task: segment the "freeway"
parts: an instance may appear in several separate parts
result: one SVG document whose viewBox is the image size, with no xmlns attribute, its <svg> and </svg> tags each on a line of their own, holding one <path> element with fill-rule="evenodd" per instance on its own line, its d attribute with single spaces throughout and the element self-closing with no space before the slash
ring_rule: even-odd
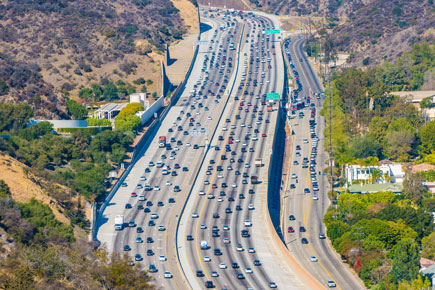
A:
<svg viewBox="0 0 435 290">
<path fill-rule="evenodd" d="M 324 151 L 324 139 L 316 136 L 323 136 L 324 125 L 324 119 L 319 113 L 323 103 L 323 89 L 320 81 L 311 66 L 303 50 L 303 38 L 294 37 L 285 41 L 285 50 L 298 87 L 292 99 L 294 107 L 294 114 L 289 114 L 289 122 L 295 131 L 291 153 L 291 168 L 285 185 L 286 197 L 283 205 L 284 219 L 283 217 L 284 238 L 289 250 L 303 267 L 308 271 L 322 284 L 327 286 L 329 280 L 333 280 L 338 289 L 364 289 L 362 282 L 341 260 L 324 235 L 326 231 L 323 222 L 323 217 L 330 205 L 327 193 L 329 187 L 326 175 L 320 175 L 321 171 L 328 160 L 327 155 Z M 298 110 L 295 104 L 305 102 L 306 107 Z M 303 158 L 307 158 L 304 166 Z"/>
<path fill-rule="evenodd" d="M 231 27 L 226 27 L 228 21 L 221 18 L 208 19 L 202 34 L 198 56 L 185 89 L 177 104 L 173 106 L 158 131 L 157 136 L 166 136 L 166 146 L 161 148 L 156 137 L 126 178 L 125 183 L 114 196 L 98 220 L 99 228 L 97 238 L 105 245 L 109 252 L 127 252 L 145 269 L 150 270 L 157 286 L 167 289 L 185 288 L 174 262 L 169 263 L 173 257 L 168 255 L 168 246 L 174 239 L 173 234 L 169 234 L 171 221 L 177 220 L 176 207 L 184 204 L 201 160 L 204 156 L 208 137 L 215 129 L 228 98 L 227 87 L 234 69 L 233 62 L 235 50 L 230 49 L 231 44 L 241 37 L 241 32 L 245 24 L 235 19 L 230 22 Z M 122 231 L 114 231 L 114 217 L 122 213 L 127 223 Z"/>
<path fill-rule="evenodd" d="M 276 255 L 265 236 L 265 216 L 260 213 L 266 206 L 262 200 L 267 194 L 267 184 L 268 166 L 274 135 L 279 103 L 277 102 L 268 109 L 269 104 L 266 100 L 266 93 L 281 92 L 283 85 L 283 66 L 279 40 L 262 32 L 266 29 L 273 29 L 275 24 L 265 16 L 251 15 L 245 23 L 245 31 L 240 42 L 236 84 L 218 127 L 217 136 L 211 139 L 210 148 L 205 158 L 192 191 L 192 195 L 181 218 L 179 236 L 180 259 L 190 283 L 193 288 L 201 289 L 208 284 L 219 289 L 263 289 L 279 285 L 286 289 L 307 289 L 306 285 L 285 266 L 280 256 Z M 252 176 L 258 176 L 261 184 L 252 184 Z M 255 167 L 255 161 L 260 159 L 263 166 Z"/>
</svg>

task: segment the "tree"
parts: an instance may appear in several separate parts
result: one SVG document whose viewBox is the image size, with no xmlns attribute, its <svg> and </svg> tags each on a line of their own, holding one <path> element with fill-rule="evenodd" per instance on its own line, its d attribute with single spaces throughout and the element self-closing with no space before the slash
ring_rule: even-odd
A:
<svg viewBox="0 0 435 290">
<path fill-rule="evenodd" d="M 111 122 L 107 119 L 103 118 L 99 119 L 93 118 L 87 118 L 86 120 L 88 124 L 88 126 L 111 126 Z"/>
<path fill-rule="evenodd" d="M 33 111 L 31 107 L 27 104 L 23 103 L 16 104 L 12 104 L 0 103 L 0 132 L 3 131 L 17 130 L 25 127 L 29 121 L 29 120 L 33 115 Z"/>
<path fill-rule="evenodd" d="M 408 155 L 412 149 L 412 146 L 415 140 L 415 137 L 411 130 L 407 129 L 403 129 L 401 130 L 388 132 L 386 136 L 386 146 L 385 150 L 388 156 L 392 159 L 403 159 L 408 160 Z"/>
<path fill-rule="evenodd" d="M 387 119 L 382 117 L 375 116 L 371 120 L 370 119 L 368 136 L 372 137 L 372 140 L 378 144 L 381 145 L 384 143 L 384 139 L 387 133 L 388 125 L 389 124 Z"/>
<path fill-rule="evenodd" d="M 432 108 L 434 105 L 432 99 L 434 98 L 430 97 L 427 97 L 423 99 L 422 100 L 420 103 L 420 108 L 424 109 L 425 108 Z"/>
<path fill-rule="evenodd" d="M 146 83 L 145 79 L 142 77 L 139 78 L 133 81 L 134 84 L 138 85 L 142 85 Z"/>
<path fill-rule="evenodd" d="M 420 258 L 418 245 L 410 238 L 406 238 L 399 241 L 395 247 L 393 252 L 391 264 L 392 268 L 392 274 L 396 277 L 397 281 L 401 281 L 405 280 L 410 282 L 416 278 L 419 271 L 419 262 Z"/>
<path fill-rule="evenodd" d="M 429 154 L 433 151 L 435 150 L 435 121 L 432 121 L 426 124 L 420 129 L 419 134 L 421 142 L 420 148 L 420 152 L 424 154 Z"/>
<path fill-rule="evenodd" d="M 435 232 L 432 232 L 430 235 L 423 238 L 421 243 L 422 245 L 422 249 L 421 256 L 425 258 L 433 260 L 434 258 L 435 260 Z"/>
<path fill-rule="evenodd" d="M 409 283 L 407 280 L 399 282 L 398 289 L 399 290 L 415 290 L 430 289 L 431 285 L 431 284 L 430 280 L 426 277 L 422 278 L 421 274 L 418 274 L 416 278 Z"/>
<path fill-rule="evenodd" d="M 117 118 L 120 117 L 126 117 L 134 114 L 139 111 L 143 111 L 144 109 L 143 105 L 142 104 L 137 102 L 132 102 L 134 103 L 130 103 L 125 107 L 121 110 L 117 116 Z"/>
<path fill-rule="evenodd" d="M 115 120 L 115 129 L 120 131 L 123 132 L 132 132 L 136 130 L 140 127 L 141 123 L 141 121 L 140 117 L 134 115 L 130 115 L 126 117 L 117 116 Z"/>
<path fill-rule="evenodd" d="M 116 87 L 113 83 L 109 82 L 104 88 L 103 95 L 105 99 L 110 100 L 114 100 L 118 98 L 118 91 Z"/>
<path fill-rule="evenodd" d="M 70 114 L 71 115 L 72 115 L 75 120 L 83 120 L 86 115 L 87 115 L 87 111 L 86 107 L 80 104 L 74 100 L 68 100 L 67 103 L 67 107 Z"/>
<path fill-rule="evenodd" d="M 403 193 L 406 198 L 414 202 L 419 205 L 421 202 L 423 198 L 424 193 L 427 191 L 423 184 L 424 180 L 424 178 L 421 173 L 417 173 L 407 172 L 403 184 Z"/>
</svg>

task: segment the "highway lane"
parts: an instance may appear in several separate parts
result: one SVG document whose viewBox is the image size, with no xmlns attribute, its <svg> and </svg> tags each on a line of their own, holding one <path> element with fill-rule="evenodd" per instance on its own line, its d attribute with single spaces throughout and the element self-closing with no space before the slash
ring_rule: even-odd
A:
<svg viewBox="0 0 435 290">
<path fill-rule="evenodd" d="M 106 220 L 102 220 L 98 234 L 98 238 L 106 245 L 109 251 L 122 251 L 124 245 L 130 245 L 132 255 L 139 253 L 145 258 L 142 264 L 147 267 L 151 263 L 155 264 L 159 270 L 155 275 L 157 285 L 167 288 L 176 288 L 171 279 L 163 279 L 162 273 L 171 269 L 167 263 L 159 261 L 158 257 L 166 252 L 165 245 L 168 238 L 165 231 L 157 231 L 156 227 L 160 225 L 167 225 L 174 204 L 168 204 L 168 199 L 173 196 L 177 202 L 185 202 L 177 199 L 178 193 L 173 192 L 174 185 L 179 185 L 182 191 L 189 190 L 183 186 L 186 181 L 191 179 L 195 172 L 191 170 L 196 163 L 203 150 L 193 150 L 185 146 L 188 141 L 193 145 L 204 143 L 205 135 L 199 136 L 184 135 L 182 131 L 177 131 L 177 125 L 182 126 L 184 131 L 194 127 L 200 132 L 199 127 L 206 128 L 211 131 L 218 121 L 215 114 L 223 109 L 224 102 L 215 103 L 216 99 L 212 98 L 202 100 L 185 97 L 199 77 L 205 79 L 206 73 L 200 72 L 205 55 L 210 55 L 214 51 L 218 52 L 220 45 L 229 51 L 225 63 L 226 70 L 229 57 L 234 57 L 234 53 L 228 49 L 229 45 L 229 32 L 217 30 L 217 35 L 211 34 L 215 29 L 228 22 L 220 19 L 213 19 L 214 29 L 207 31 L 201 38 L 208 42 L 199 55 L 194 70 L 183 95 L 176 106 L 172 108 L 156 136 L 165 135 L 169 144 L 171 136 L 182 142 L 173 160 L 169 160 L 169 151 L 162 148 L 158 148 L 157 141 L 153 141 L 149 148 L 126 179 L 127 187 L 121 187 L 104 213 Z M 182 167 L 187 166 L 190 170 L 184 173 L 179 168 L 177 176 L 170 176 L 162 178 L 161 171 L 154 166 L 149 166 L 150 161 L 157 163 L 162 154 L 167 154 L 168 158 L 163 160 L 172 170 L 177 162 Z M 217 74 L 217 68 L 215 73 L 210 75 L 210 80 L 203 90 L 211 89 L 224 98 L 225 89 L 222 90 L 224 75 Z M 114 215 L 124 213 L 126 222 L 133 219 L 137 227 L 131 228 L 127 227 L 122 231 L 114 234 L 113 225 Z M 139 182 L 143 186 L 148 182 L 152 187 L 159 186 L 161 190 L 146 192 L 135 187 Z M 147 213 L 136 209 L 139 204 L 145 205 L 148 201 L 152 202 L 151 212 Z M 155 221 L 157 226 L 148 226 L 150 213 L 156 213 L 160 216 Z M 209 107 L 209 112 L 213 117 L 209 120 L 204 108 L 197 116 L 199 102 L 203 102 L 203 107 Z M 188 126 L 188 117 L 184 117 L 189 111 L 196 120 L 193 127 Z M 138 197 L 132 197 L 130 192 L 136 192 L 138 196 L 143 193 L 147 199 L 146 202 L 138 201 Z M 144 254 L 147 249 L 153 250 L 155 254 L 149 257 Z M 135 229 L 140 226 L 144 229 L 144 233 L 137 234 Z M 142 236 L 144 243 L 136 243 L 136 236 Z M 154 243 L 146 243 L 146 237 L 153 237 Z M 157 201 L 164 201 L 164 206 L 156 207 Z M 132 209 L 125 209 L 126 202 L 132 204 Z M 147 181 L 140 181 L 140 176 L 146 176 Z M 173 127 L 173 134 L 168 134 L 169 127 Z M 214 39 L 222 39 L 223 43 L 218 44 Z M 166 180 L 171 180 L 172 186 L 166 185 Z M 177 120 L 177 117 L 183 115 L 182 120 Z M 190 105 L 195 105 L 195 109 L 191 110 Z M 217 62 L 221 67 L 221 59 Z M 146 168 L 150 169 L 150 172 L 145 172 Z M 238 35 L 231 34 L 237 39 Z M 185 114 L 180 114 L 183 109 Z M 210 44 L 213 39 L 214 45 Z M 221 84 L 216 86 L 215 82 Z M 213 48 L 209 49 L 208 44 Z M 199 126 L 196 122 L 201 122 Z"/>
<path fill-rule="evenodd" d="M 225 170 L 221 179 L 216 178 L 219 174 L 216 170 L 217 165 L 221 165 L 225 169 L 230 164 L 228 155 L 226 160 L 222 161 L 222 156 L 230 153 L 213 152 L 212 157 L 206 158 L 207 162 L 211 159 L 217 161 L 213 166 L 213 173 L 211 177 L 205 174 L 205 169 L 200 173 L 204 178 L 199 183 L 198 191 L 203 190 L 206 194 L 201 197 L 197 195 L 196 204 L 189 213 L 189 217 L 194 213 L 198 214 L 200 218 L 192 218 L 188 219 L 187 233 L 195 237 L 194 241 L 184 243 L 189 249 L 189 259 L 193 260 L 189 269 L 193 274 L 197 270 L 203 270 L 206 277 L 200 279 L 202 286 L 205 280 L 211 280 L 211 271 L 217 271 L 221 277 L 212 279 L 219 289 L 241 289 L 251 287 L 255 289 L 263 289 L 269 287 L 269 282 L 273 280 L 270 275 L 277 277 L 280 273 L 267 273 L 264 267 L 255 267 L 252 261 L 259 258 L 257 253 L 249 253 L 248 248 L 254 245 L 255 238 L 241 238 L 240 229 L 245 229 L 243 222 L 246 216 L 252 220 L 252 210 L 247 210 L 247 198 L 250 203 L 255 205 L 255 198 L 257 194 L 248 194 L 248 189 L 256 189 L 257 185 L 251 185 L 248 178 L 248 184 L 243 184 L 242 179 Z M 258 124 L 260 141 L 251 141 L 248 147 L 256 143 L 261 145 L 253 146 L 255 153 L 249 153 L 233 156 L 236 160 L 241 156 L 247 156 L 240 165 L 237 161 L 231 164 L 233 168 L 232 173 L 236 170 L 253 172 L 261 174 L 260 169 L 244 168 L 244 162 L 253 166 L 255 157 L 261 156 L 266 157 L 264 153 L 266 137 L 260 137 L 262 133 L 266 132 L 267 136 L 273 137 L 275 127 L 263 121 Z M 239 138 L 241 142 L 232 144 L 232 150 L 239 152 L 243 143 L 241 123 L 252 124 L 253 128 L 257 127 L 250 116 L 251 112 L 244 114 L 242 121 L 236 119 L 234 109 L 239 107 L 233 105 L 233 109 L 225 113 L 231 122 L 223 122 L 219 127 L 234 125 L 235 139 Z M 277 72 L 277 62 L 276 55 L 281 56 L 280 52 L 273 55 L 265 50 L 264 57 L 271 56 L 272 66 L 268 71 L 264 80 L 264 85 L 255 89 L 252 93 L 262 96 L 263 93 L 274 91 L 277 87 Z M 234 198 L 235 202 L 227 202 L 233 213 L 228 214 L 223 212 L 224 202 L 217 201 L 223 181 L 231 187 L 233 183 L 237 186 L 230 191 L 225 187 L 225 195 L 222 199 Z M 257 105 L 264 114 L 269 114 L 261 104 L 261 100 L 245 95 L 246 85 L 237 91 L 236 95 L 245 98 L 244 108 L 249 100 L 252 106 Z M 246 279 L 237 279 L 236 274 L 244 272 L 247 267 L 253 268 L 254 274 L 244 274 Z M 227 143 L 231 129 L 225 132 L 225 139 L 217 143 L 222 151 Z M 199 250 L 199 244 L 200 240 L 207 240 L 211 248 L 206 251 Z M 211 237 L 211 230 L 213 225 L 219 226 L 220 237 Z M 213 248 L 221 248 L 223 256 L 213 256 Z M 235 270 L 231 269 L 231 262 L 237 262 L 241 268 Z M 228 236 L 231 240 L 231 244 L 223 246 L 223 239 Z M 236 251 L 235 247 L 240 242 L 245 250 L 241 252 Z M 216 194 L 214 199 L 208 199 L 207 194 L 212 191 Z M 235 206 L 230 204 L 239 204 L 243 207 L 240 211 L 234 210 Z M 223 261 L 228 268 L 220 270 L 218 266 Z M 246 199 L 240 199 L 237 193 L 245 193 Z M 229 231 L 223 231 L 224 224 L 231 226 Z M 205 255 L 211 258 L 211 262 L 203 262 Z M 220 219 L 213 218 L 213 213 L 219 213 Z M 208 229 L 200 229 L 200 224 L 205 224 Z M 270 51 L 272 41 L 266 41 L 268 47 Z M 261 70 L 270 63 L 261 63 Z M 291 285 L 291 280 L 280 285 Z M 204 180 L 209 180 L 210 184 L 203 184 Z M 210 188 L 215 182 L 217 189 Z M 261 224 L 254 224 L 254 227 L 261 227 Z M 270 21 L 267 28 L 272 28 Z M 266 78 L 272 81 L 266 83 Z M 270 257 L 270 251 L 266 254 Z M 254 45 L 259 43 L 255 40 Z M 261 32 L 260 36 L 265 37 Z M 261 168 L 262 171 L 268 168 Z M 279 42 L 274 44 L 279 46 Z"/>
<path fill-rule="evenodd" d="M 295 131 L 293 153 L 290 174 L 295 173 L 298 177 L 298 183 L 295 179 L 287 181 L 287 190 L 291 192 L 286 202 L 285 228 L 293 226 L 296 233 L 285 233 L 288 248 L 302 265 L 322 284 L 327 285 L 327 281 L 331 279 L 335 281 L 338 289 L 365 289 L 360 281 L 341 261 L 326 239 L 320 239 L 319 234 L 326 232 L 323 222 L 323 216 L 330 204 L 327 196 L 328 186 L 326 177 L 316 173 L 324 168 L 328 156 L 323 152 L 324 144 L 323 137 L 319 139 L 317 148 L 319 152 L 318 156 L 311 157 L 313 140 L 310 136 L 310 128 L 308 120 L 310 119 L 310 109 L 306 108 L 302 110 L 305 114 L 302 118 L 298 117 L 298 112 L 290 121 Z M 324 122 L 319 113 L 322 105 L 322 99 L 316 99 L 313 94 L 322 92 L 321 84 L 310 65 L 308 59 L 302 51 L 303 39 L 293 38 L 291 42 L 289 51 L 299 75 L 303 88 L 299 95 L 300 100 L 306 100 L 311 90 L 311 101 L 315 103 L 316 112 L 315 116 L 316 124 L 315 132 L 316 136 L 323 136 Z M 313 192 L 312 180 L 309 169 L 301 166 L 303 157 L 316 160 L 315 170 L 319 187 L 319 192 Z M 297 219 L 292 222 L 287 218 L 292 213 Z M 309 243 L 305 245 L 300 242 L 304 236 Z M 300 225 L 306 227 L 306 232 L 299 232 Z M 312 262 L 310 256 L 316 256 L 319 262 Z M 299 161 L 299 165 L 293 165 L 294 160 Z M 304 138 L 308 139 L 310 143 L 303 143 Z M 292 182 L 296 189 L 289 189 Z M 301 146 L 301 150 L 296 150 L 297 145 Z M 309 188 L 309 193 L 304 192 L 305 188 Z M 302 156 L 296 156 L 298 151 Z M 317 196 L 318 200 L 312 197 Z"/>
</svg>

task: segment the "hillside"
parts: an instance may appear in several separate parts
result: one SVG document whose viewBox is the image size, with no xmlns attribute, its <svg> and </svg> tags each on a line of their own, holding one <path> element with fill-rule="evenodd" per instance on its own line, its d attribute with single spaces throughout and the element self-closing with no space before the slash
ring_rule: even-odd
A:
<svg viewBox="0 0 435 290">
<path fill-rule="evenodd" d="M 369 5 L 363 5 L 353 13 L 349 15 L 349 19 L 344 23 L 335 27 L 332 33 L 332 37 L 339 51 L 347 51 L 355 55 L 351 60 L 351 65 L 361 65 L 364 58 L 369 58 L 363 63 L 366 65 L 373 65 L 385 61 L 390 61 L 394 60 L 404 52 L 411 49 L 413 44 L 425 41 L 432 42 L 435 38 L 435 5 L 427 3 L 430 1 L 406 0 L 375 0 Z"/>
<path fill-rule="evenodd" d="M 39 1 L 11 0 L 2 0 L 0 6 L 0 92 L 0 101 L 13 103 L 26 102 L 34 107 L 36 116 L 53 118 L 66 117 L 66 103 L 62 95 L 77 97 L 80 87 L 86 87 L 105 79 L 115 82 L 121 80 L 131 86 L 132 90 L 141 88 L 133 86 L 133 80 L 144 78 L 151 81 L 147 87 L 147 92 L 158 91 L 159 62 L 162 58 L 160 54 L 164 49 L 165 43 L 170 43 L 182 38 L 186 32 L 194 32 L 197 28 L 190 20 L 195 7 L 192 3 L 186 0 L 174 0 L 175 5 L 169 0 L 124 0 L 110 1 L 96 0 L 92 1 L 44 0 Z M 184 18 L 190 17 L 188 21 L 183 20 L 177 7 L 182 7 Z"/>
</svg>

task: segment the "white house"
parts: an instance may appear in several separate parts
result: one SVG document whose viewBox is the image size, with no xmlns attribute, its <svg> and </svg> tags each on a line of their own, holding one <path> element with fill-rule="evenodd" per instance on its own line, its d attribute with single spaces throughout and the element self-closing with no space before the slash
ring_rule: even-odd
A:
<svg viewBox="0 0 435 290">
<path fill-rule="evenodd" d="M 347 185 L 352 185 L 354 181 L 361 180 L 367 180 L 371 179 L 371 175 L 374 169 L 378 169 L 382 171 L 382 177 L 378 179 L 378 183 L 387 183 L 388 181 L 384 176 L 388 176 L 389 181 L 389 182 L 394 183 L 402 183 L 404 179 L 405 175 L 405 171 L 400 163 L 385 162 L 380 162 L 380 165 L 376 166 L 347 165 L 346 164 L 345 171 L 345 177 Z"/>
</svg>

